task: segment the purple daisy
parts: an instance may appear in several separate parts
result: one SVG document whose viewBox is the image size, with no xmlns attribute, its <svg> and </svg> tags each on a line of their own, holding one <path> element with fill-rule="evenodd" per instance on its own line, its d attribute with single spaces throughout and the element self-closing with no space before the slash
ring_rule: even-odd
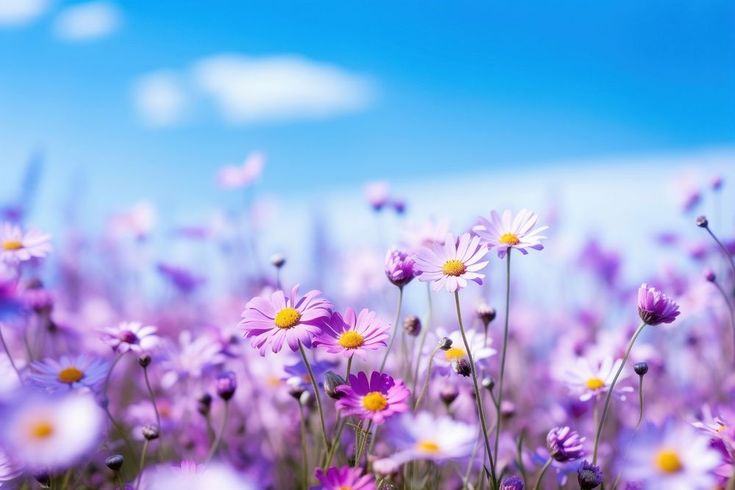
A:
<svg viewBox="0 0 735 490">
<path fill-rule="evenodd" d="M 641 320 L 645 323 L 653 326 L 665 323 L 672 323 L 680 313 L 678 304 L 656 288 L 643 283 L 638 290 L 638 310 Z"/>
<path fill-rule="evenodd" d="M 102 337 L 103 341 L 112 347 L 113 351 L 123 353 L 130 351 L 140 354 L 144 352 L 152 349 L 158 345 L 160 339 L 156 334 L 157 328 L 154 326 L 145 326 L 138 322 L 123 322 L 116 326 L 105 328 L 102 333 Z"/>
<path fill-rule="evenodd" d="M 110 363 L 104 360 L 84 355 L 73 357 L 64 356 L 60 360 L 48 359 L 30 364 L 32 371 L 28 378 L 35 384 L 40 386 L 51 392 L 80 388 L 87 388 L 96 392 L 105 379 L 110 368 Z"/>
<path fill-rule="evenodd" d="M 324 471 L 319 467 L 314 474 L 321 484 L 317 489 L 322 490 L 342 490 L 346 489 L 357 490 L 376 490 L 376 485 L 372 475 L 362 475 L 362 468 L 354 468 L 347 466 L 338 468 L 332 467 Z"/>
<path fill-rule="evenodd" d="M 538 218 L 536 214 L 523 208 L 514 218 L 510 210 L 505 210 L 501 216 L 497 211 L 492 210 L 490 220 L 480 216 L 479 223 L 472 230 L 485 241 L 490 248 L 497 247 L 499 258 L 503 258 L 508 251 L 513 247 L 526 256 L 528 249 L 542 250 L 543 246 L 540 241 L 546 238 L 538 234 L 546 230 L 549 226 L 543 226 L 533 229 L 537 222 Z"/>
<path fill-rule="evenodd" d="M 336 403 L 337 408 L 343 411 L 344 415 L 353 415 L 365 420 L 369 420 L 377 424 L 381 424 L 389 417 L 398 413 L 406 412 L 409 408 L 407 402 L 410 392 L 403 382 L 394 380 L 390 375 L 375 371 L 371 373 L 370 381 L 364 372 L 349 376 L 349 385 L 341 385 L 335 390 L 343 396 Z"/>
<path fill-rule="evenodd" d="M 387 344 L 389 326 L 387 322 L 377 316 L 375 312 L 363 308 L 357 316 L 354 310 L 348 307 L 345 312 L 344 317 L 337 312 L 332 313 L 331 317 L 323 321 L 321 331 L 314 339 L 314 346 L 323 346 L 328 353 L 339 354 L 349 357 L 355 354 L 362 354 L 366 351 L 379 349 Z"/>
<path fill-rule="evenodd" d="M 309 291 L 302 297 L 297 297 L 298 285 L 292 289 L 290 296 L 286 296 L 282 290 L 277 290 L 269 295 L 259 296 L 252 299 L 247 303 L 239 324 L 244 330 L 245 337 L 253 337 L 252 346 L 259 349 L 260 355 L 264 356 L 269 346 L 274 353 L 279 352 L 285 341 L 293 352 L 299 349 L 299 342 L 307 346 L 311 346 L 312 337 L 319 333 L 322 320 L 330 316 L 332 305 L 326 300 L 320 297 L 320 292 L 316 290 Z"/>
<path fill-rule="evenodd" d="M 467 286 L 468 279 L 481 285 L 484 275 L 478 272 L 487 266 L 488 261 L 483 261 L 488 252 L 487 247 L 480 243 L 480 237 L 473 237 L 468 233 L 463 233 L 457 242 L 452 234 L 448 234 L 443 244 L 434 244 L 429 247 L 423 247 L 416 253 L 416 269 L 420 273 L 419 280 L 426 282 L 432 282 L 432 289 L 436 291 L 446 288 L 450 293 Z"/>
</svg>

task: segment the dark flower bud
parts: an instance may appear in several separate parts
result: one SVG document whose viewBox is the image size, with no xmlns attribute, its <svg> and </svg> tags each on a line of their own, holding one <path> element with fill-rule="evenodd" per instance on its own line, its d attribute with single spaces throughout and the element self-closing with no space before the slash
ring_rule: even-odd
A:
<svg viewBox="0 0 735 490">
<path fill-rule="evenodd" d="M 208 393 L 203 393 L 197 400 L 197 410 L 201 415 L 206 416 L 209 414 L 212 402 L 212 396 Z"/>
<path fill-rule="evenodd" d="M 452 363 L 452 366 L 455 372 L 460 375 L 466 377 L 470 376 L 472 371 L 470 362 L 466 358 L 462 358 Z"/>
<path fill-rule="evenodd" d="M 496 318 L 497 314 L 496 310 L 488 305 L 483 303 L 477 307 L 476 311 L 477 315 L 480 319 L 485 327 L 486 327 Z"/>
<path fill-rule="evenodd" d="M 150 365 L 151 361 L 151 356 L 148 354 L 143 354 L 138 358 L 138 362 L 141 367 L 146 368 Z"/>
<path fill-rule="evenodd" d="M 124 457 L 119 454 L 115 454 L 110 456 L 105 459 L 105 465 L 112 471 L 116 472 L 120 470 L 124 462 Z"/>
<path fill-rule="evenodd" d="M 444 337 L 440 339 L 438 344 L 440 349 L 445 351 L 449 350 L 452 346 L 453 343 L 451 339 L 447 337 Z"/>
<path fill-rule="evenodd" d="M 704 272 L 704 277 L 707 282 L 711 282 L 712 283 L 716 281 L 716 276 L 713 270 L 706 268 Z"/>
<path fill-rule="evenodd" d="M 701 215 L 696 218 L 695 222 L 697 226 L 703 228 L 707 228 L 708 226 L 708 220 L 705 216 Z"/>
<path fill-rule="evenodd" d="M 585 460 L 578 469 L 578 481 L 581 490 L 591 490 L 596 488 L 602 484 L 603 478 L 602 472 L 599 466 L 594 465 Z"/>
<path fill-rule="evenodd" d="M 302 384 L 298 383 L 288 383 L 288 392 L 291 397 L 298 401 L 301 399 L 302 394 L 306 391 Z"/>
<path fill-rule="evenodd" d="M 414 315 L 410 315 L 404 319 L 404 329 L 407 334 L 414 337 L 419 335 L 422 327 L 420 319 Z"/>
<path fill-rule="evenodd" d="M 516 475 L 512 475 L 503 479 L 500 485 L 499 490 L 524 490 L 524 484 L 522 479 Z"/>
<path fill-rule="evenodd" d="M 336 400 L 341 398 L 343 395 L 336 388 L 346 384 L 345 380 L 337 374 L 331 371 L 326 371 L 324 378 L 324 390 L 327 395 L 331 398 Z"/>
<path fill-rule="evenodd" d="M 142 434 L 145 439 L 149 441 L 154 440 L 158 438 L 160 434 L 158 427 L 151 425 L 145 425 L 142 429 Z"/>
<path fill-rule="evenodd" d="M 488 376 L 488 377 L 483 378 L 481 382 L 482 386 L 489 391 L 493 390 L 495 385 L 495 381 L 492 377 Z"/>
<path fill-rule="evenodd" d="M 218 396 L 225 401 L 229 401 L 233 396 L 237 387 L 237 381 L 235 373 L 231 371 L 226 371 L 218 374 L 216 381 L 216 391 Z"/>
<path fill-rule="evenodd" d="M 313 408 L 315 402 L 315 398 L 311 391 L 306 390 L 308 391 L 303 391 L 299 399 L 299 403 L 304 407 L 309 408 Z"/>
<path fill-rule="evenodd" d="M 439 394 L 439 396 L 442 401 L 448 408 L 451 404 L 455 401 L 459 395 L 457 388 L 451 385 L 443 386 Z"/>
<path fill-rule="evenodd" d="M 645 362 L 639 362 L 634 365 L 634 370 L 636 374 L 642 377 L 643 376 L 648 372 L 649 367 L 647 363 Z"/>
<path fill-rule="evenodd" d="M 273 266 L 279 269 L 285 265 L 286 261 L 285 257 L 283 255 L 276 253 L 271 256 L 270 261 Z"/>
</svg>

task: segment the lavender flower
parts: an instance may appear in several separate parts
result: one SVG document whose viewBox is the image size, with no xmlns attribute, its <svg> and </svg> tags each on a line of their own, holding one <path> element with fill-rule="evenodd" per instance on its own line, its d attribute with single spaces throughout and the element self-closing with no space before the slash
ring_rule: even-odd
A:
<svg viewBox="0 0 735 490">
<path fill-rule="evenodd" d="M 654 326 L 664 323 L 668 324 L 673 322 L 679 314 L 679 306 L 667 296 L 656 288 L 643 283 L 640 287 L 638 293 L 638 310 L 641 320 L 646 324 Z"/>
<path fill-rule="evenodd" d="M 578 482 L 580 486 L 580 490 L 592 490 L 602 484 L 603 480 L 603 475 L 600 467 L 590 463 L 585 460 L 582 463 L 577 472 L 578 476 Z"/>
<path fill-rule="evenodd" d="M 414 269 L 415 265 L 414 259 L 407 252 L 396 249 L 392 249 L 387 252 L 385 260 L 385 274 L 391 283 L 398 287 L 403 287 L 412 281 L 415 277 L 415 273 Z"/>
<path fill-rule="evenodd" d="M 579 459 L 584 455 L 583 443 L 585 439 L 567 426 L 553 428 L 547 435 L 547 447 L 552 458 L 559 462 L 567 462 Z"/>
</svg>

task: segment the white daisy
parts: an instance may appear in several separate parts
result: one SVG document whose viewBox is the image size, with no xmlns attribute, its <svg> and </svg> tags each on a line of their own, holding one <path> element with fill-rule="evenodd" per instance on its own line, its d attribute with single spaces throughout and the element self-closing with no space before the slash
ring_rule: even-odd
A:
<svg viewBox="0 0 735 490">
<path fill-rule="evenodd" d="M 496 210 L 492 210 L 490 220 L 480 216 L 478 225 L 473 227 L 473 231 L 485 241 L 490 248 L 497 247 L 499 257 L 503 258 L 510 249 L 515 248 L 526 256 L 528 248 L 539 250 L 544 249 L 540 241 L 547 237 L 538 235 L 549 227 L 543 226 L 533 229 L 537 222 L 538 218 L 536 214 L 523 208 L 514 218 L 510 210 L 505 210 L 501 217 Z"/>
<path fill-rule="evenodd" d="M 32 229 L 28 230 L 24 233 L 20 227 L 5 222 L 0 229 L 0 260 L 9 263 L 15 263 L 29 260 L 32 258 L 44 258 L 51 250 L 50 235 Z"/>
</svg>

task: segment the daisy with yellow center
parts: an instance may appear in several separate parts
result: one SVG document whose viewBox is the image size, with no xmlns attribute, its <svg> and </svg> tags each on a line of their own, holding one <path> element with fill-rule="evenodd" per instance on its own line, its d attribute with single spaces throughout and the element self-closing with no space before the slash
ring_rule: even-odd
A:
<svg viewBox="0 0 735 490">
<path fill-rule="evenodd" d="M 501 215 L 495 210 L 491 211 L 490 219 L 481 217 L 473 230 L 490 248 L 497 248 L 499 258 L 503 258 L 510 249 L 515 248 L 524 255 L 528 253 L 527 249 L 543 250 L 541 241 L 546 238 L 540 234 L 549 227 L 543 226 L 535 228 L 538 218 L 536 214 L 523 208 L 517 215 L 513 216 L 510 210 L 505 210 Z"/>
<path fill-rule="evenodd" d="M 42 361 L 32 363 L 29 378 L 32 383 L 53 392 L 58 391 L 65 392 L 71 389 L 85 389 L 97 392 L 101 389 L 111 365 L 108 361 L 84 355 L 73 357 L 65 356 L 57 360 L 53 359 L 46 359 Z"/>
<path fill-rule="evenodd" d="M 682 462 L 677 452 L 671 449 L 661 449 L 655 456 L 655 465 L 662 473 L 675 473 L 680 471 L 684 468 Z"/>
<path fill-rule="evenodd" d="M 369 351 L 377 350 L 386 346 L 389 335 L 390 326 L 374 312 L 364 309 L 357 313 L 350 307 L 342 314 L 335 312 L 321 323 L 322 329 L 314 339 L 314 345 L 330 353 L 350 357 L 356 354 L 363 355 Z"/>
<path fill-rule="evenodd" d="M 398 452 L 390 457 L 398 464 L 413 460 L 429 460 L 439 463 L 443 461 L 468 457 L 472 451 L 477 435 L 477 428 L 446 416 L 435 416 L 427 412 L 420 412 L 414 415 L 410 414 L 403 414 L 397 424 L 393 425 L 393 439 Z"/>
<path fill-rule="evenodd" d="M 24 232 L 20 227 L 5 222 L 0 228 L 0 261 L 11 263 L 15 263 L 29 260 L 33 258 L 43 258 L 51 251 L 50 236 L 32 229 Z"/>
<path fill-rule="evenodd" d="M 374 371 L 369 377 L 363 372 L 349 376 L 349 384 L 339 386 L 336 390 L 341 396 L 335 405 L 345 416 L 355 416 L 362 420 L 366 420 L 376 424 L 381 424 L 388 418 L 394 415 L 408 410 L 408 400 L 410 393 L 402 381 L 396 380 L 387 374 Z"/>
<path fill-rule="evenodd" d="M 422 248 L 416 253 L 415 262 L 415 269 L 419 275 L 419 280 L 431 283 L 434 290 L 445 289 L 451 293 L 467 286 L 469 280 L 481 285 L 484 275 L 479 272 L 484 269 L 488 262 L 484 259 L 488 252 L 487 247 L 481 244 L 478 236 L 473 237 L 468 233 L 463 233 L 457 241 L 453 235 L 448 234 L 442 244 L 436 243 Z"/>
<path fill-rule="evenodd" d="M 595 360 L 587 358 L 576 357 L 569 361 L 559 363 L 556 368 L 555 377 L 567 384 L 571 391 L 579 397 L 580 401 L 587 401 L 604 395 L 609 389 L 616 372 L 622 362 L 620 359 L 614 361 L 610 356 L 599 360 Z M 635 390 L 631 387 L 620 383 L 627 375 L 621 375 L 614 389 L 614 394 L 619 398 L 624 400 L 627 394 Z"/>
<path fill-rule="evenodd" d="M 285 307 L 277 312 L 274 319 L 274 322 L 277 327 L 281 329 L 288 329 L 292 328 L 298 324 L 301 318 L 301 314 L 295 308 L 291 307 Z"/>
</svg>

